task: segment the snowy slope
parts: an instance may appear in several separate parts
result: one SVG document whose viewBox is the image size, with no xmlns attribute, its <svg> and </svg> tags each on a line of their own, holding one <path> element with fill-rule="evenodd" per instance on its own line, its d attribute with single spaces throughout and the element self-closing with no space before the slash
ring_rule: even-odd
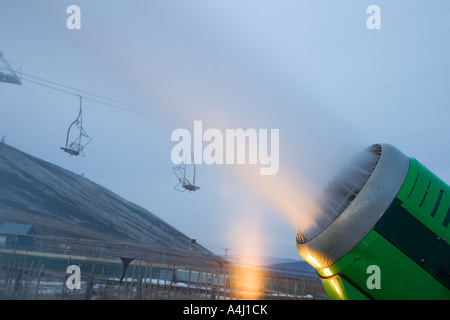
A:
<svg viewBox="0 0 450 320">
<path fill-rule="evenodd" d="M 7 221 L 32 224 L 38 234 L 43 235 L 73 237 L 87 239 L 119 240 L 143 243 L 150 245 L 185 248 L 190 238 L 174 228 L 152 213 L 124 199 L 103 187 L 85 178 L 52 164 L 36 158 L 5 144 L 0 144 L 0 223 Z M 198 252 L 210 252 L 196 243 L 192 249 Z"/>
</svg>

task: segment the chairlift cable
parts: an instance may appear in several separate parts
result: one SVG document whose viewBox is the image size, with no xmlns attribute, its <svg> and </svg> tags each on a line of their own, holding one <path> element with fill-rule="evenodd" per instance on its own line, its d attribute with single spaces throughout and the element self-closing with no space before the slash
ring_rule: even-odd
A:
<svg viewBox="0 0 450 320">
<path fill-rule="evenodd" d="M 87 100 L 101 104 L 119 109 L 130 112 L 145 116 L 151 118 L 157 118 L 156 116 L 148 114 L 148 113 L 141 112 L 127 108 L 122 107 L 115 104 L 110 103 L 84 96 L 82 97 L 86 100 Z M 45 84 L 32 80 L 24 78 L 21 79 L 41 86 L 56 90 L 61 92 L 64 93 L 76 96 L 79 96 L 79 94 L 75 93 L 49 85 Z"/>
<path fill-rule="evenodd" d="M 113 99 L 97 94 L 84 90 L 79 89 L 69 86 L 53 81 L 44 79 L 40 77 L 35 76 L 23 73 L 22 74 L 22 75 L 41 81 L 45 82 L 61 87 L 82 93 L 85 99 L 90 99 L 85 96 L 88 95 L 93 96 L 97 98 L 111 102 L 116 106 L 117 104 L 140 110 L 144 112 L 148 112 L 149 111 L 141 107 L 133 105 Z M 96 99 L 95 102 L 99 102 Z"/>
<path fill-rule="evenodd" d="M 35 84 L 64 93 L 76 96 L 80 95 L 79 93 L 83 93 L 83 98 L 90 101 L 112 107 L 122 110 L 145 116 L 150 118 L 162 120 L 162 116 L 149 111 L 144 108 L 140 107 L 127 103 L 116 100 L 100 95 L 87 91 L 79 89 L 69 86 L 53 81 L 44 79 L 40 77 L 35 76 L 24 73 L 21 73 L 21 79 L 29 82 Z M 0 65 L 0 69 L 5 70 L 9 70 L 1 66 Z M 96 97 L 97 98 L 92 98 L 85 95 Z M 78 93 L 71 92 L 76 90 Z M 41 82 L 46 82 L 46 84 Z"/>
</svg>

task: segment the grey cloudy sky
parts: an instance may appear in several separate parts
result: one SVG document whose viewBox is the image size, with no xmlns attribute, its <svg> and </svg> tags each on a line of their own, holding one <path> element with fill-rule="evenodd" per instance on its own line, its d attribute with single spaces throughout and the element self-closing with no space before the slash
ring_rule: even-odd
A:
<svg viewBox="0 0 450 320">
<path fill-rule="evenodd" d="M 449 59 L 450 5 L 448 1 L 317 1 L 265 0 L 111 1 L 1 0 L 0 5 L 0 50 L 14 66 L 21 65 L 23 86 L 0 83 L 0 136 L 6 135 L 6 142 L 23 151 L 85 176 L 149 210 L 214 252 L 223 253 L 222 248 L 231 248 L 230 254 L 243 252 L 300 259 L 295 248 L 296 223 L 308 223 L 307 205 L 349 155 L 373 143 L 390 143 L 420 161 L 445 181 L 450 181 L 450 107 L 450 63 Z M 197 193 L 180 193 L 172 189 L 178 181 L 172 171 L 171 150 L 175 144 L 169 138 L 177 127 L 192 130 L 194 120 L 202 120 L 204 128 L 280 129 L 280 170 L 276 176 L 259 177 L 253 166 L 197 165 L 197 181 L 201 188 Z M 77 92 L 90 99 L 83 100 L 83 122 L 85 130 L 93 139 L 85 150 L 86 158 L 70 157 L 59 149 L 65 142 L 66 130 L 78 113 L 78 96 L 32 83 L 34 76 L 125 103 L 107 101 L 109 105 L 92 101 L 100 98 Z M 81 8 L 81 30 L 68 30 L 66 8 L 74 3 Z M 369 30 L 366 25 L 368 5 L 377 4 L 381 10 L 381 30 Z"/>
</svg>

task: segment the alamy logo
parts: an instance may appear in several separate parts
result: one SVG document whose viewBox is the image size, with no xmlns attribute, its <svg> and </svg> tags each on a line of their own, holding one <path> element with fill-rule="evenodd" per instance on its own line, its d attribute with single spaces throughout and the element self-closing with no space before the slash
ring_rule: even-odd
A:
<svg viewBox="0 0 450 320">
<path fill-rule="evenodd" d="M 269 139 L 269 129 L 226 129 L 224 134 L 221 130 L 214 128 L 209 128 L 203 132 L 203 125 L 202 121 L 194 121 L 194 130 L 192 136 L 190 131 L 184 128 L 180 128 L 173 131 L 171 137 L 171 141 L 179 141 L 172 149 L 171 156 L 172 162 L 176 165 L 183 163 L 191 165 L 192 161 L 196 164 L 261 164 L 260 175 L 274 175 L 278 173 L 279 167 L 279 129 L 270 129 L 270 141 Z"/>
<path fill-rule="evenodd" d="M 381 274 L 380 267 L 376 265 L 371 265 L 367 267 L 366 273 L 371 275 L 367 278 L 366 284 L 368 289 L 370 290 L 377 289 L 381 289 Z"/>
<path fill-rule="evenodd" d="M 67 19 L 66 21 L 66 25 L 69 30 L 74 30 L 74 29 L 78 30 L 81 29 L 81 11 L 79 6 L 75 5 L 71 5 L 67 8 L 66 12 L 67 14 L 71 14 Z"/>
<path fill-rule="evenodd" d="M 372 30 L 377 29 L 377 30 L 381 29 L 381 11 L 379 6 L 375 5 L 371 5 L 367 8 L 366 13 L 368 14 L 372 14 L 367 18 L 366 23 L 366 25 L 369 30 Z"/>
<path fill-rule="evenodd" d="M 77 289 L 81 289 L 81 274 L 80 267 L 76 265 L 71 265 L 67 267 L 66 274 L 68 274 L 68 276 L 66 280 L 66 287 L 70 290 Z"/>
</svg>

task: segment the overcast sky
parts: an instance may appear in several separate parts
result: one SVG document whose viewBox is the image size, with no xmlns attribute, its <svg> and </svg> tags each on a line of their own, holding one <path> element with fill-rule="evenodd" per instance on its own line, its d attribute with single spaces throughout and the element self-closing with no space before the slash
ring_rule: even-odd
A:
<svg viewBox="0 0 450 320">
<path fill-rule="evenodd" d="M 308 211 L 314 198 L 343 163 L 356 152 L 374 143 L 391 143 L 409 156 L 416 158 L 446 182 L 450 181 L 450 47 L 450 3 L 446 1 L 346 1 L 242 0 L 124 1 L 0 0 L 0 49 L 14 68 L 21 65 L 23 86 L 0 83 L 0 138 L 5 135 L 7 143 L 23 151 L 86 177 L 150 211 L 215 253 L 239 254 L 243 253 L 300 259 L 295 247 L 296 229 L 311 223 Z M 202 188 L 194 193 L 174 191 L 177 180 L 172 170 L 171 150 L 177 144 L 170 139 L 174 129 L 185 128 L 193 133 L 194 120 L 202 121 L 204 129 L 279 129 L 279 173 L 273 176 L 260 176 L 259 165 L 198 165 L 196 182 Z M 71 157 L 59 148 L 65 145 L 67 128 L 78 114 L 79 100 L 74 91 L 56 84 L 83 90 L 83 127 L 92 140 L 85 150 L 86 157 Z M 77 4 L 81 10 L 81 29 L 69 30 L 66 25 L 68 5 Z M 366 24 L 368 6 L 377 4 L 381 11 L 381 29 L 370 30 Z"/>
</svg>

